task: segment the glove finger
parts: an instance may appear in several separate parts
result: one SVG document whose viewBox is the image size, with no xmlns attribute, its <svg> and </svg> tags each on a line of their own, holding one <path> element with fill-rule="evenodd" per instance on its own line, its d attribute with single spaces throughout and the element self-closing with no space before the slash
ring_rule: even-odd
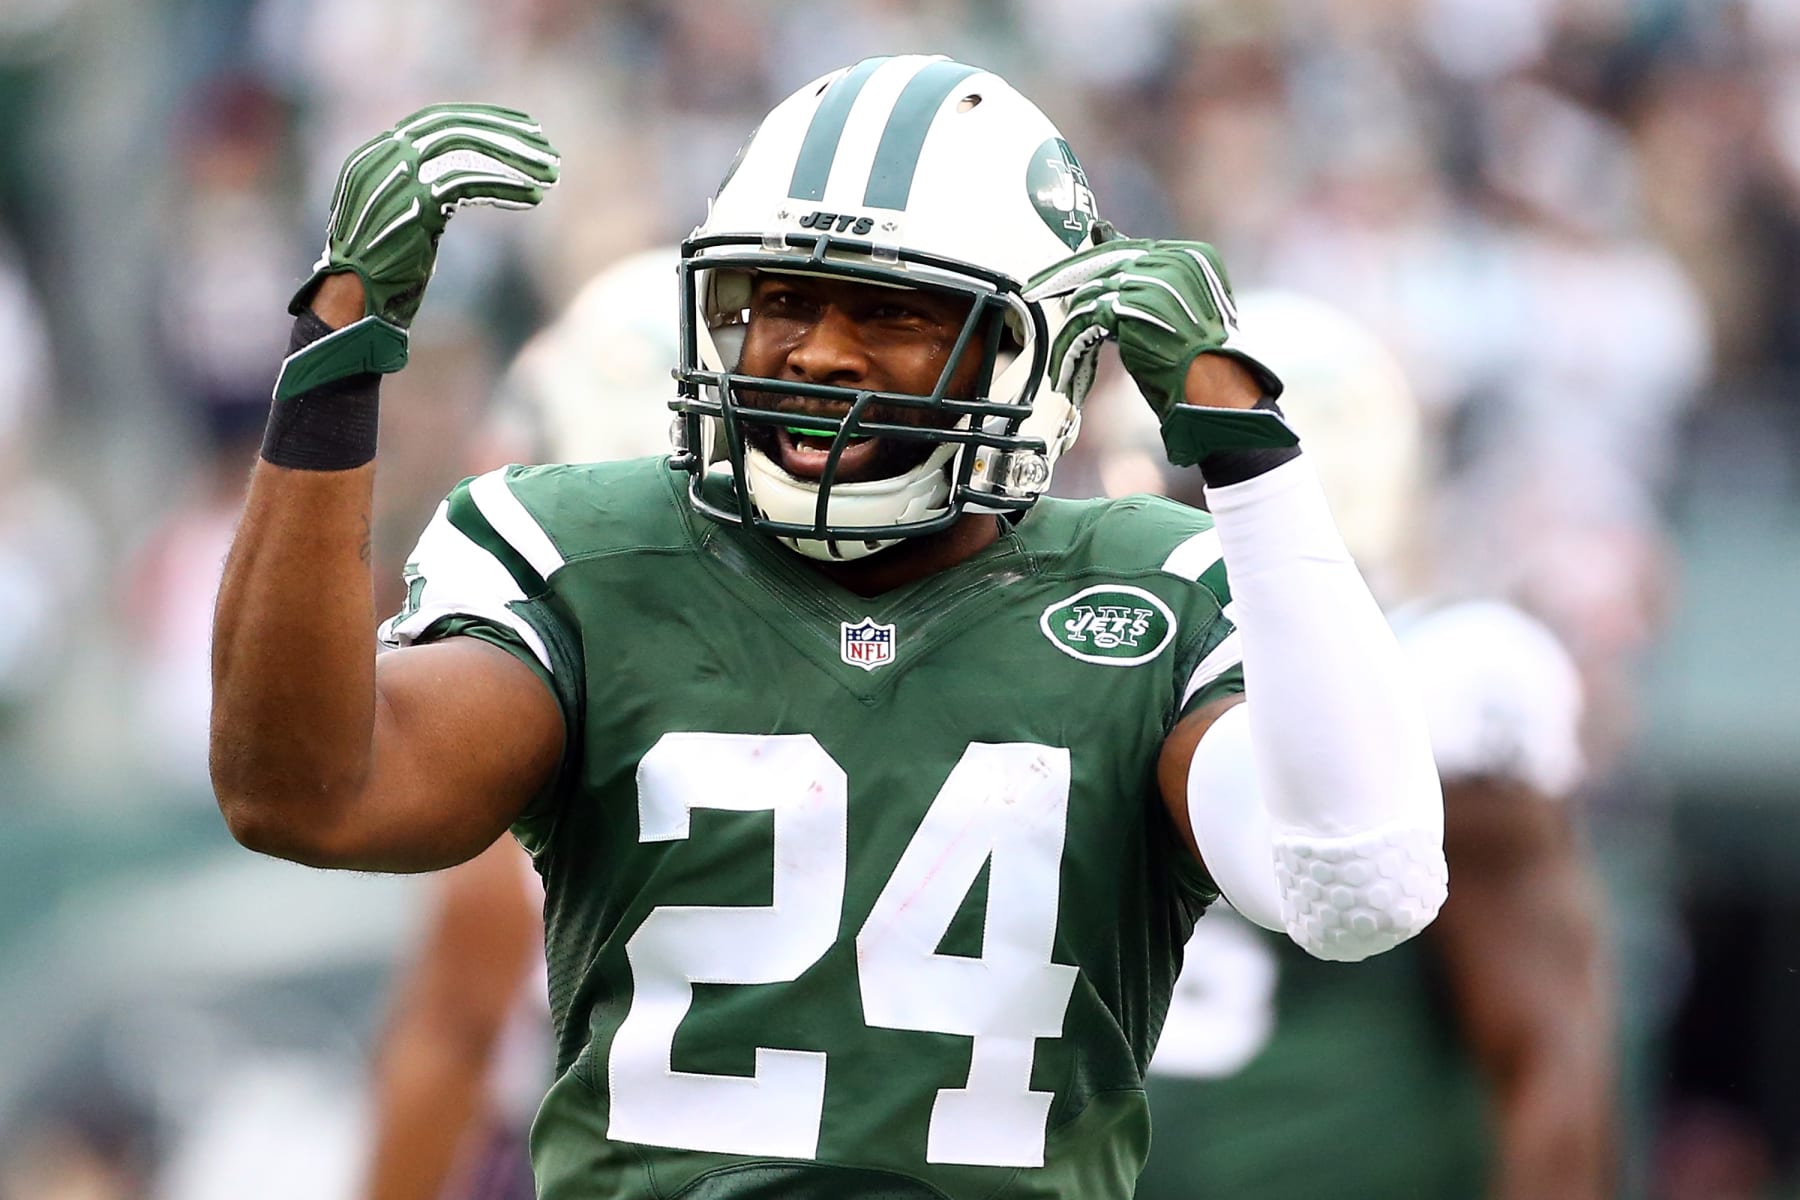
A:
<svg viewBox="0 0 1800 1200">
<path fill-rule="evenodd" d="M 1023 295 L 1027 301 L 1035 302 L 1069 293 L 1120 265 L 1145 253 L 1151 242 L 1141 239 L 1118 239 L 1088 249 L 1062 260 L 1031 278 Z"/>
<path fill-rule="evenodd" d="M 1047 368 L 1051 384 L 1059 387 L 1063 361 L 1075 338 L 1079 337 L 1086 330 L 1095 326 L 1091 319 L 1079 319 L 1066 322 L 1051 343 L 1047 359 Z"/>
<path fill-rule="evenodd" d="M 484 123 L 525 135 L 542 136 L 541 124 L 524 111 L 499 106 L 467 103 L 447 103 L 429 106 L 405 118 L 395 125 L 393 132 L 409 139 L 429 130 L 451 124 Z"/>
<path fill-rule="evenodd" d="M 516 130 L 504 130 L 476 122 L 460 122 L 422 133 L 411 140 L 419 152 L 419 158 L 435 158 L 456 149 L 467 149 L 497 158 L 535 175 L 554 176 L 562 161 L 551 144 L 540 137 L 525 135 Z"/>
<path fill-rule="evenodd" d="M 461 181 L 447 181 L 441 194 L 434 187 L 434 199 L 438 210 L 446 220 L 456 209 L 467 206 L 489 206 L 507 209 L 529 209 L 540 203 L 545 193 L 544 188 L 495 176 L 464 176 Z"/>
<path fill-rule="evenodd" d="M 1086 285 L 1070 296 L 1067 307 L 1066 318 L 1069 322 L 1082 321 L 1098 321 L 1108 333 L 1116 332 L 1113 302 L 1117 297 L 1117 286 L 1109 276 Z"/>
<path fill-rule="evenodd" d="M 466 207 L 491 207 L 506 210 L 528 210 L 540 203 L 542 198 L 541 193 L 534 196 L 488 195 L 466 197 L 455 201 L 451 208 L 451 212 L 445 212 L 446 219 L 454 210 Z"/>
<path fill-rule="evenodd" d="M 1173 319 L 1178 312 L 1184 318 L 1189 332 L 1203 332 L 1219 323 L 1208 305 L 1208 301 L 1200 298 L 1204 293 L 1203 287 L 1195 297 L 1204 313 L 1197 312 L 1183 289 L 1160 275 L 1128 269 L 1110 277 L 1117 289 L 1120 297 L 1114 308 L 1119 314 L 1147 321 L 1172 334 L 1182 332 L 1165 317 L 1156 315 L 1160 312 Z"/>
<path fill-rule="evenodd" d="M 1090 383 L 1096 364 L 1099 347 L 1108 337 L 1105 327 L 1097 323 L 1083 325 L 1063 345 L 1061 353 L 1052 356 L 1052 387 L 1072 397 L 1085 390 L 1086 384 Z"/>
<path fill-rule="evenodd" d="M 1216 250 L 1210 244 L 1199 242 L 1178 242 L 1170 245 L 1169 252 L 1178 257 L 1185 269 L 1192 271 L 1203 286 L 1216 314 L 1232 329 L 1238 325 L 1238 314 L 1225 270 Z"/>
<path fill-rule="evenodd" d="M 1077 310 L 1073 310 L 1052 343 L 1048 360 L 1052 385 L 1060 389 L 1068 377 L 1068 369 L 1086 352 L 1090 351 L 1113 332 L 1112 315 L 1109 300 L 1103 294 Z"/>
<path fill-rule="evenodd" d="M 453 201 L 479 195 L 496 195 L 507 189 L 517 189 L 520 199 L 529 194 L 530 202 L 535 203 L 558 181 L 559 167 L 533 163 L 522 163 L 470 147 L 454 149 L 433 156 L 420 164 L 418 181 L 427 188 L 432 198 L 439 201 Z"/>
<path fill-rule="evenodd" d="M 481 130 L 492 136 L 516 139 L 554 154 L 540 123 L 524 114 L 503 115 L 490 111 L 466 108 L 451 108 L 409 121 L 395 128 L 394 135 L 425 150 L 442 138 L 447 130 Z"/>
<path fill-rule="evenodd" d="M 419 178 L 422 183 L 433 184 L 447 176 L 467 172 L 492 174 L 549 187 L 560 177 L 560 159 L 553 154 L 531 158 L 522 158 L 511 152 L 510 146 L 478 136 L 462 134 L 436 145 L 420 162 Z"/>
<path fill-rule="evenodd" d="M 1111 222 L 1104 219 L 1098 219 L 1093 222 L 1090 235 L 1093 245 L 1098 246 L 1106 243 L 1132 240 L 1118 230 Z"/>
</svg>

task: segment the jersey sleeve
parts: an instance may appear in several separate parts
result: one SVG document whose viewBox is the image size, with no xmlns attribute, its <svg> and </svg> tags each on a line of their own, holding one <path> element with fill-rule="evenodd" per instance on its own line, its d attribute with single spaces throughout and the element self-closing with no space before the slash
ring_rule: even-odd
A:
<svg viewBox="0 0 1800 1200">
<path fill-rule="evenodd" d="M 1511 606 L 1492 602 L 1470 602 L 1437 610 L 1400 625 L 1400 643 L 1425 707 L 1434 755 L 1443 779 L 1478 776 L 1516 780 L 1550 796 L 1564 795 L 1578 783 L 1583 765 L 1578 736 L 1582 705 L 1581 685 L 1575 665 L 1555 637 L 1539 623 Z"/>
<path fill-rule="evenodd" d="M 1220 544 L 1216 531 L 1208 527 L 1180 542 L 1163 563 L 1163 572 L 1195 583 L 1207 599 L 1218 608 L 1218 615 L 1205 631 L 1205 635 L 1187 648 L 1178 668 L 1179 693 L 1176 707 L 1179 718 L 1220 697 L 1244 692 L 1241 643 L 1233 618 L 1231 596 Z"/>
<path fill-rule="evenodd" d="M 1188 610 L 1196 620 L 1193 636 L 1184 637 L 1179 645 L 1175 674 L 1174 716 L 1169 725 L 1217 698 L 1244 691 L 1239 635 L 1230 615 L 1230 594 L 1217 534 L 1209 527 L 1184 537 L 1161 563 L 1162 572 L 1195 585 Z M 1190 905 L 1190 919 L 1197 919 L 1201 911 L 1219 898 L 1220 890 L 1203 863 L 1184 848 L 1171 855 L 1170 866 L 1177 888 Z"/>
<path fill-rule="evenodd" d="M 443 501 L 422 534 L 405 567 L 406 596 L 400 611 L 381 624 L 377 634 L 384 647 L 397 648 L 428 643 L 454 636 L 474 637 L 507 651 L 529 666 L 555 694 L 565 722 L 565 746 L 574 747 L 581 703 L 579 643 L 550 601 L 549 579 L 563 564 L 562 556 L 546 532 L 509 486 L 507 468 L 463 481 Z M 569 768 L 568 761 L 551 786 L 527 808 L 522 824 L 533 829 L 542 821 Z"/>
<path fill-rule="evenodd" d="M 435 640 L 431 633 L 448 617 L 471 617 L 511 632 L 545 673 L 555 674 L 557 667 L 544 628 L 521 608 L 547 593 L 546 577 L 563 564 L 561 556 L 536 521 L 512 493 L 501 470 L 461 482 L 438 507 L 405 565 L 406 598 L 400 611 L 381 625 L 378 635 L 385 646 L 397 647 Z"/>
</svg>

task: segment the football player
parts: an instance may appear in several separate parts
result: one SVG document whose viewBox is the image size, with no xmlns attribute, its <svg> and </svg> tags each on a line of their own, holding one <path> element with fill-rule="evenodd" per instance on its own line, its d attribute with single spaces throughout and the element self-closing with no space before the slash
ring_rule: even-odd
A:
<svg viewBox="0 0 1800 1200">
<path fill-rule="evenodd" d="M 1218 908 L 1197 925 L 1149 1081 L 1157 1137 L 1137 1195 L 1142 1200 L 1191 1200 L 1251 1196 L 1264 1200 L 1332 1195 L 1450 1200 L 1598 1200 L 1610 1194 L 1612 1038 L 1609 976 L 1598 931 L 1597 898 L 1574 826 L 1568 794 L 1578 780 L 1580 688 L 1574 665 L 1547 629 L 1509 605 L 1493 600 L 1420 600 L 1423 565 L 1416 560 L 1423 471 L 1421 419 L 1400 365 L 1373 334 L 1339 309 L 1296 293 L 1262 292 L 1239 296 L 1245 342 L 1285 380 L 1284 405 L 1304 439 L 1354 557 L 1391 609 L 1410 670 L 1422 695 L 1445 793 L 1445 851 L 1456 887 L 1427 935 L 1361 970 L 1338 970 Z"/>
<path fill-rule="evenodd" d="M 507 836 L 475 858 L 441 873 L 434 887 L 421 943 L 398 980 L 375 1066 L 373 1146 L 363 1185 L 365 1200 L 520 1200 L 533 1194 L 524 1138 L 547 1079 L 550 1037 L 542 947 L 542 884 L 516 840 Z M 678 250 L 670 245 L 636 253 L 600 272 L 581 288 L 561 315 L 522 346 L 497 388 L 494 408 L 478 442 L 499 461 L 576 462 L 639 457 L 667 444 L 677 340 L 670 314 L 675 303 Z"/>
<path fill-rule="evenodd" d="M 1280 381 L 1230 342 L 1235 314 L 1223 269 L 1210 245 L 1120 238 L 1100 220 L 1077 157 L 1038 108 L 991 72 L 934 57 L 872 58 L 807 84 L 767 114 L 683 248 L 678 433 L 673 455 L 618 464 L 508 468 L 459 484 L 422 535 L 377 657 L 364 537 L 374 474 L 377 376 L 400 368 L 445 220 L 460 203 L 536 204 L 560 165 L 526 114 L 471 104 L 427 108 L 357 150 L 338 178 L 325 253 L 296 299 L 297 321 L 216 610 L 213 780 L 223 814 L 242 843 L 304 863 L 371 870 L 432 870 L 472 857 L 510 827 L 542 874 L 558 1074 L 533 1126 L 532 1157 L 542 1197 L 1128 1197 L 1148 1146 L 1143 1075 L 1194 918 L 1217 893 L 1322 958 L 1356 960 L 1393 947 L 1428 925 L 1445 895 L 1441 802 L 1426 729 L 1392 635 L 1337 535 L 1311 467 L 1275 406 Z M 1107 338 L 1159 415 L 1170 459 L 1205 475 L 1213 516 L 1155 499 L 1081 503 L 1041 499 Z"/>
</svg>

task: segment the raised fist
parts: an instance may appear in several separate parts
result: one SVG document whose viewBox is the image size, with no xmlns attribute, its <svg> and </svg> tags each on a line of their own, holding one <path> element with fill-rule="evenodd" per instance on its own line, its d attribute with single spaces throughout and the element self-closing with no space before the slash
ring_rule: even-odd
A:
<svg viewBox="0 0 1800 1200">
<path fill-rule="evenodd" d="M 519 209 L 535 206 L 558 178 L 560 160 L 536 121 L 521 111 L 481 104 L 439 104 L 421 110 L 353 151 L 340 171 L 333 195 L 325 248 L 308 281 L 291 301 L 290 312 L 304 308 L 324 276 L 348 270 L 363 281 L 367 313 L 404 329 L 411 324 L 433 270 L 438 240 L 456 209 L 472 203 Z"/>
</svg>

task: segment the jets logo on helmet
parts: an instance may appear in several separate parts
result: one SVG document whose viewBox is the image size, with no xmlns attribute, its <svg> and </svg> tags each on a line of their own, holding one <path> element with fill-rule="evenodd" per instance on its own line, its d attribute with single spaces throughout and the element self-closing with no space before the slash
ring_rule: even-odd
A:
<svg viewBox="0 0 1800 1200">
<path fill-rule="evenodd" d="M 1021 513 L 1047 488 L 1055 461 L 1077 433 L 1083 380 L 1053 388 L 1045 373 L 1049 345 L 1065 319 L 1062 299 L 1026 300 L 1024 282 L 1090 240 L 1097 221 L 1093 197 L 1074 155 L 1047 117 L 1001 78 L 982 69 L 935 56 L 871 58 L 805 85 L 774 109 L 747 142 L 700 225 L 683 245 L 682 354 L 676 464 L 691 472 L 690 498 L 699 512 L 771 534 L 799 552 L 822 559 L 852 559 L 950 526 L 968 512 Z M 762 273 L 819 275 L 953 296 L 968 302 L 968 316 L 936 388 L 930 394 L 881 394 L 822 384 L 761 379 L 737 372 L 754 280 Z M 794 477 L 758 444 L 794 416 L 777 410 L 777 390 L 830 411 L 808 413 L 808 435 L 831 440 L 832 454 L 818 479 Z M 893 439 L 916 449 L 913 465 L 887 478 L 840 482 L 834 477 L 840 450 L 861 438 Z M 947 395 L 948 383 L 969 356 L 979 368 L 966 394 Z M 880 418 L 906 408 L 918 423 Z"/>
<path fill-rule="evenodd" d="M 1097 214 L 1093 195 L 1084 172 L 1067 143 L 1059 137 L 1044 143 L 1033 158 L 1026 184 L 1040 215 L 1055 234 L 1074 252 L 1090 234 Z"/>
</svg>

